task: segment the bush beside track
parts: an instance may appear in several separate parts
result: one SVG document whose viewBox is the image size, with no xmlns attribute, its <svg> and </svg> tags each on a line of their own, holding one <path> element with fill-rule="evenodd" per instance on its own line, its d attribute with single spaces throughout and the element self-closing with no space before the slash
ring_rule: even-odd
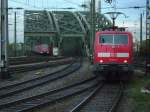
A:
<svg viewBox="0 0 150 112">
<path fill-rule="evenodd" d="M 129 102 L 130 100 L 133 107 L 134 108 L 132 112 L 149 112 L 150 110 L 150 94 L 145 94 L 141 92 L 141 89 L 145 87 L 149 82 L 150 84 L 150 76 L 144 76 L 144 74 L 136 73 L 136 75 L 132 82 L 130 84 L 130 88 L 128 94 Z"/>
</svg>

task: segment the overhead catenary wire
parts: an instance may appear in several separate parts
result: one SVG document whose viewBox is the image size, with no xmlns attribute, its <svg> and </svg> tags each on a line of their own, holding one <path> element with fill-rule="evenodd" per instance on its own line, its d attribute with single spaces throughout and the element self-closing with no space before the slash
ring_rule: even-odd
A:
<svg viewBox="0 0 150 112">
<path fill-rule="evenodd" d="M 43 1 L 42 2 L 42 7 L 36 6 L 35 1 L 33 5 L 29 3 L 29 0 L 26 0 L 26 2 L 23 2 L 15 0 L 8 0 L 10 1 L 18 3 L 26 6 L 38 9 L 58 9 L 56 8 L 51 8 L 47 6 L 47 8 L 44 8 Z M 135 6 L 131 7 L 116 7 L 116 9 L 137 9 L 146 8 L 146 6 Z M 73 2 L 70 0 L 62 0 L 64 1 L 77 6 L 82 7 L 82 5 L 75 2 Z M 60 9 L 76 9 L 73 7 L 68 7 L 70 8 L 66 7 L 62 7 L 64 8 L 57 8 Z M 103 7 L 100 9 L 111 9 L 115 7 L 113 7 Z M 111 0 L 105 0 L 106 2 L 110 3 L 113 1 Z M 22 9 L 24 9 L 23 7 Z"/>
<path fill-rule="evenodd" d="M 24 5 L 30 7 L 38 9 L 42 9 L 43 8 L 35 5 L 36 4 L 33 5 L 29 3 L 29 0 L 25 1 L 27 2 L 22 2 L 15 0 L 8 0 L 10 1 Z"/>
<path fill-rule="evenodd" d="M 13 2 L 24 5 L 25 6 L 37 9 L 44 9 L 44 10 L 47 9 L 76 9 L 73 7 L 62 7 L 58 8 L 52 7 L 48 7 L 48 3 L 47 6 L 46 8 L 44 8 L 43 0 L 42 1 L 42 5 L 41 3 L 42 6 L 41 7 L 36 5 L 35 0 L 34 0 L 34 4 L 30 4 L 29 0 L 26 0 L 26 2 L 23 2 L 15 0 L 8 0 L 12 2 Z M 82 6 L 80 4 L 67 0 L 63 0 L 65 1 L 72 4 L 79 6 Z M 18 10 L 23 9 L 25 9 L 25 7 L 20 7 L 17 9 L 16 7 L 14 8 Z M 13 9 L 13 7 L 9 7 L 9 9 Z M 48 2 L 48 0 L 47 0 L 47 4 Z"/>
<path fill-rule="evenodd" d="M 73 2 L 70 0 L 62 0 L 64 1 L 71 4 L 79 6 L 81 6 L 81 5 L 75 2 Z"/>
<path fill-rule="evenodd" d="M 133 6 L 129 7 L 118 7 L 115 9 L 137 9 L 146 8 L 146 6 Z M 103 7 L 100 9 L 111 9 L 115 7 L 113 7 Z"/>
</svg>

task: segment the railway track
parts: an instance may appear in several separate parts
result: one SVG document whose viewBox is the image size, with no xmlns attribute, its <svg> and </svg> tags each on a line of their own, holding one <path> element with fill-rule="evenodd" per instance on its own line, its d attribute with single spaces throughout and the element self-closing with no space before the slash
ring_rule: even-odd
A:
<svg viewBox="0 0 150 112">
<path fill-rule="evenodd" d="M 96 77 L 94 77 L 92 78 L 67 86 L 52 90 L 43 94 L 42 94 L 35 96 L 30 97 L 25 99 L 19 100 L 14 101 L 16 102 L 11 102 L 11 101 L 4 104 L 3 102 L 3 105 L 1 101 L 0 106 L 0 112 L 25 112 L 32 111 L 33 109 L 42 107 L 44 105 L 50 104 L 51 102 L 51 104 L 58 101 L 63 100 L 74 95 L 84 93 L 82 92 L 86 92 L 90 90 L 95 89 L 96 86 L 97 88 L 98 83 L 96 81 Z"/>
<path fill-rule="evenodd" d="M 66 85 L 61 87 L 50 89 L 47 91 L 43 91 L 42 93 L 34 95 L 23 97 L 17 97 L 21 92 L 28 91 L 32 90 L 34 88 L 47 85 L 49 83 L 53 82 L 58 79 L 62 78 L 77 70 L 81 67 L 81 63 L 77 62 L 68 66 L 64 69 L 51 74 L 23 82 L 18 83 L 4 87 L 0 87 L 0 112 L 24 112 L 33 111 L 38 108 L 42 108 L 42 106 L 55 103 L 55 102 L 64 100 L 67 98 L 81 94 L 85 92 L 87 92 L 86 98 L 85 95 L 82 99 L 82 101 L 77 103 L 77 102 L 74 104 L 78 104 L 71 109 L 69 109 L 69 112 L 90 112 L 92 111 L 97 112 L 101 111 L 106 112 L 115 112 L 117 106 L 123 94 L 123 85 L 121 82 L 119 86 L 118 84 L 97 83 L 96 78 L 96 77 L 91 78 L 87 80 L 85 80 L 81 82 L 77 82 L 66 86 Z"/>
<path fill-rule="evenodd" d="M 148 64 L 146 65 L 146 61 L 147 60 L 149 59 L 139 58 L 135 58 L 133 62 L 135 62 L 133 64 L 136 69 L 141 69 L 139 70 L 145 71 L 146 69 L 146 67 L 147 66 L 148 71 L 147 69 L 147 71 L 150 72 L 150 68 L 149 70 L 150 66 L 150 64 Z"/>
<path fill-rule="evenodd" d="M 10 66 L 9 69 L 10 73 L 14 74 L 12 73 L 18 73 L 23 72 L 30 71 L 34 70 L 48 67 L 53 66 L 61 65 L 72 62 L 73 61 L 75 60 L 73 58 L 69 58 L 67 59 L 66 57 L 65 59 L 61 59 L 52 61 L 45 62 L 35 63 L 30 64 L 32 63 L 29 64 L 15 65 Z"/>
<path fill-rule="evenodd" d="M 12 65 L 26 64 L 31 63 L 42 62 L 51 61 L 63 59 L 64 59 L 68 58 L 66 57 L 61 56 L 57 57 L 41 56 L 23 56 L 21 57 L 9 57 L 9 64 Z"/>
<path fill-rule="evenodd" d="M 69 75 L 77 70 L 81 67 L 81 64 L 78 62 L 74 62 L 76 63 L 73 63 L 63 69 L 60 70 L 53 73 L 49 74 L 36 78 L 22 82 L 7 86 L 3 87 L 0 88 L 0 98 L 2 98 L 7 97 L 12 95 L 26 90 L 31 89 L 38 86 L 43 85 L 47 83 L 52 82 L 56 80 L 64 77 Z"/>
<path fill-rule="evenodd" d="M 135 68 L 144 72 L 146 72 L 146 65 L 145 65 L 143 64 L 134 64 L 134 66 Z M 147 72 L 149 72 L 150 74 L 150 68 L 149 70 L 150 66 L 150 65 L 147 65 L 148 67 L 147 68 Z"/>
<path fill-rule="evenodd" d="M 104 83 L 100 85 L 95 89 L 85 98 L 80 102 L 73 108 L 68 112 L 94 112 L 92 111 L 97 112 L 115 112 L 119 102 L 121 100 L 123 93 L 123 84 L 121 83 L 120 82 L 119 86 L 115 84 L 106 84 Z"/>
</svg>

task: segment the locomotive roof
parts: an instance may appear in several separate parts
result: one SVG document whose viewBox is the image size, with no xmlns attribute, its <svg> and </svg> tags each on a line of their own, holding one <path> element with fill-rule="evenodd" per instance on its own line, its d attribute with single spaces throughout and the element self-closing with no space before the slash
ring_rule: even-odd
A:
<svg viewBox="0 0 150 112">
<path fill-rule="evenodd" d="M 125 31 L 99 31 L 96 33 L 100 34 L 98 33 L 105 34 L 131 34 L 131 32 Z"/>
</svg>

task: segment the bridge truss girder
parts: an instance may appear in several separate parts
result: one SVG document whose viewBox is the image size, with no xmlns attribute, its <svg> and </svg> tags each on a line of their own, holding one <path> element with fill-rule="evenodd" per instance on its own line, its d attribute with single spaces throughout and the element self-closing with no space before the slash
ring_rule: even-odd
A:
<svg viewBox="0 0 150 112">
<path fill-rule="evenodd" d="M 56 46 L 61 47 L 61 43 L 64 38 L 74 38 L 78 37 L 81 38 L 87 50 L 87 54 L 88 54 L 88 50 L 90 46 L 90 13 L 88 12 L 78 12 L 60 11 L 47 11 L 43 10 L 45 11 L 25 11 L 25 38 L 29 36 L 28 40 L 30 37 L 43 36 L 47 37 L 48 35 L 53 38 L 54 44 Z M 104 15 L 96 14 L 96 30 L 102 30 L 102 29 L 110 26 L 111 24 L 111 23 Z"/>
</svg>

